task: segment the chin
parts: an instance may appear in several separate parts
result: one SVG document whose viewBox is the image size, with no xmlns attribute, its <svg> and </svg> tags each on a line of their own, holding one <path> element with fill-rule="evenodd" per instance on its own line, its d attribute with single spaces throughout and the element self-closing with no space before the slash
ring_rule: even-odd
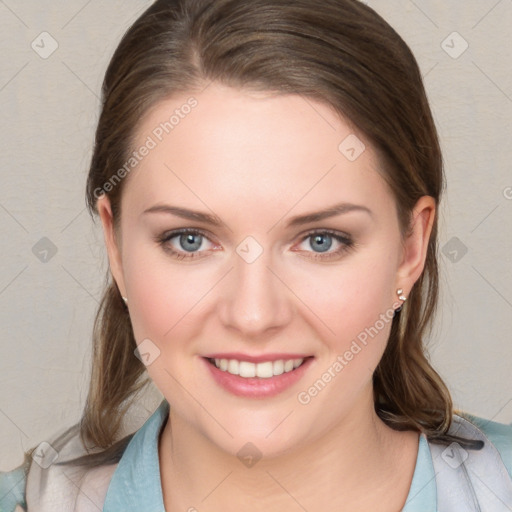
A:
<svg viewBox="0 0 512 512">
<path fill-rule="evenodd" d="M 287 409 L 288 413 L 279 412 L 279 414 L 266 414 L 263 418 L 261 413 L 245 414 L 243 418 L 234 418 L 224 414 L 226 428 L 233 437 L 220 433 L 217 428 L 213 436 L 205 433 L 209 440 L 229 455 L 237 457 L 244 463 L 244 458 L 263 460 L 277 458 L 290 454 L 307 441 L 306 425 L 296 425 L 292 418 L 294 416 L 293 409 Z"/>
</svg>

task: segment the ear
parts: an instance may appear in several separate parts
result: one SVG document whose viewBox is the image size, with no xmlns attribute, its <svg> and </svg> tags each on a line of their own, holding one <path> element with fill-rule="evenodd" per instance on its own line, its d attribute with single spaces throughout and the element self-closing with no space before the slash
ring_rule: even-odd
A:
<svg viewBox="0 0 512 512">
<path fill-rule="evenodd" d="M 424 269 L 428 246 L 436 213 L 436 204 L 434 198 L 427 196 L 422 196 L 418 201 L 412 211 L 410 228 L 403 242 L 403 247 L 402 258 L 397 273 L 397 278 L 396 287 L 404 290 L 405 295 L 408 295 L 414 284 L 417 281 Z"/>
<path fill-rule="evenodd" d="M 102 194 L 97 201 L 97 210 L 102 223 L 104 238 L 108 256 L 110 269 L 113 277 L 122 296 L 126 296 L 122 264 L 121 251 L 116 238 L 116 234 L 114 228 L 114 220 L 112 212 L 110 200 L 106 194 Z"/>
</svg>

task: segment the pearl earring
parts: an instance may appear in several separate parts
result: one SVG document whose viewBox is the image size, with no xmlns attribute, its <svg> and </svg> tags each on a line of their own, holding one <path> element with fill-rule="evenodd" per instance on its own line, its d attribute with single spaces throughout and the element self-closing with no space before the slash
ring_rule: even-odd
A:
<svg viewBox="0 0 512 512">
<path fill-rule="evenodd" d="M 397 294 L 400 300 L 404 301 L 404 303 L 407 299 L 405 295 L 403 293 L 403 288 L 402 290 L 401 288 L 397 290 Z"/>
<path fill-rule="evenodd" d="M 126 297 L 122 296 L 122 298 L 126 305 L 128 303 L 128 299 Z"/>
</svg>

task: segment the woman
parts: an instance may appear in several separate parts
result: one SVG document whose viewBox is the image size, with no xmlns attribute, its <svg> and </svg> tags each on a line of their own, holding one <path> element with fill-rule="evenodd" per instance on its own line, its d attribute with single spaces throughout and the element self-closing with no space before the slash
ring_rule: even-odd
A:
<svg viewBox="0 0 512 512">
<path fill-rule="evenodd" d="M 436 307 L 438 283 L 436 252 L 437 215 L 443 184 L 442 161 L 437 135 L 416 61 L 402 39 L 371 8 L 352 0 L 305 1 L 157 0 L 131 27 L 115 52 L 104 81 L 102 109 L 87 186 L 88 207 L 101 218 L 112 276 L 98 313 L 91 385 L 81 424 L 27 455 L 26 465 L 3 477 L 4 511 L 18 504 L 31 510 L 292 510 L 481 510 L 507 510 L 512 504 L 512 427 L 454 412 L 448 389 L 425 357 L 423 341 Z M 145 371 L 165 398 L 158 409 L 135 435 L 118 438 L 121 419 L 145 383 Z"/>
</svg>

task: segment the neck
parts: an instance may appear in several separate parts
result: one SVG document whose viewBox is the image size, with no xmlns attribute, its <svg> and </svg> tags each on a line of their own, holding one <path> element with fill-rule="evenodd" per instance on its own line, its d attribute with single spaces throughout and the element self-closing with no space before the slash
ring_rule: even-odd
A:
<svg viewBox="0 0 512 512">
<path fill-rule="evenodd" d="M 386 426 L 374 412 L 373 397 L 369 394 L 366 403 L 336 427 L 322 436 L 283 455 L 271 458 L 263 458 L 251 467 L 246 467 L 237 457 L 223 451 L 200 433 L 191 428 L 171 411 L 160 440 L 159 451 L 164 502 L 167 511 L 184 510 L 204 510 L 213 511 L 239 508 L 248 511 L 264 510 L 268 512 L 289 509 L 293 506 L 309 510 L 333 509 L 337 503 L 339 510 L 364 510 L 363 502 L 369 505 L 389 494 L 389 488 L 393 490 L 394 510 L 401 508 L 405 502 L 416 462 L 418 434 L 413 432 L 397 432 Z M 404 459 L 404 442 L 414 451 L 414 458 Z M 402 486 L 401 496 L 397 491 L 397 486 Z M 408 476 L 404 479 L 404 466 Z M 400 477 L 396 470 L 401 467 Z"/>
</svg>

